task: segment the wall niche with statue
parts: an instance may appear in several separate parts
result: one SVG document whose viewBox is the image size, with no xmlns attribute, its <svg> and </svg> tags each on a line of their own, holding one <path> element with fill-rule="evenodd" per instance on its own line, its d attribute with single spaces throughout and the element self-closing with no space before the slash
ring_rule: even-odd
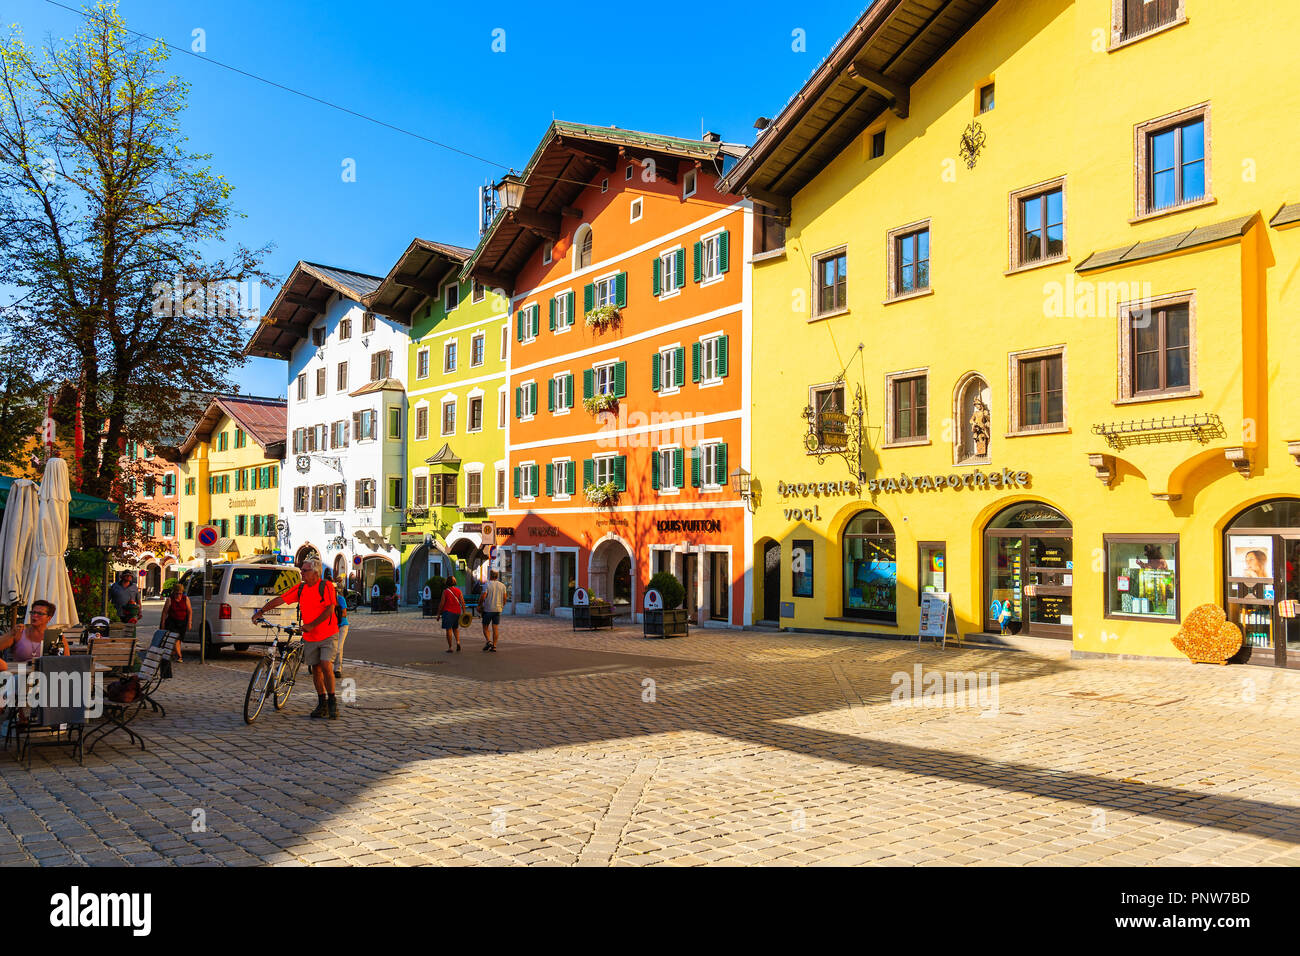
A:
<svg viewBox="0 0 1300 956">
<path fill-rule="evenodd" d="M 992 405 L 991 392 L 986 378 L 976 372 L 969 372 L 959 381 L 954 393 L 954 419 L 956 424 L 953 430 L 954 452 L 954 463 L 961 465 L 988 464 L 991 460 L 992 428 Z"/>
</svg>

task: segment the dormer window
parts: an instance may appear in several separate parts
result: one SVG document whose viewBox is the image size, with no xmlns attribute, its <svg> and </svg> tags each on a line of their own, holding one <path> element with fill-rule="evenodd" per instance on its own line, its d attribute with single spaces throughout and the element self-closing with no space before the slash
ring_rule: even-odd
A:
<svg viewBox="0 0 1300 956">
<path fill-rule="evenodd" d="M 445 287 L 444 292 L 444 304 L 446 312 L 454 311 L 459 305 L 459 284 L 454 282 Z"/>
<path fill-rule="evenodd" d="M 697 186 L 697 170 L 690 168 L 683 177 L 683 199 L 688 198 L 695 195 Z"/>
</svg>

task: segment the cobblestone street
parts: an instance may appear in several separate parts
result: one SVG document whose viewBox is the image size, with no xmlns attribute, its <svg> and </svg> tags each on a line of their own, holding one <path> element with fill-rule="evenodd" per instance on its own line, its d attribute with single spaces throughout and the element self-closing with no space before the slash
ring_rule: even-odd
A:
<svg viewBox="0 0 1300 956">
<path fill-rule="evenodd" d="M 694 630 L 686 640 L 651 642 L 632 629 L 574 634 L 564 620 L 507 618 L 498 655 L 482 654 L 476 625 L 465 634 L 462 653 L 449 655 L 428 623 L 406 614 L 376 619 L 357 614 L 347 656 L 367 656 L 385 641 L 417 650 L 403 666 L 348 663 L 356 695 L 337 722 L 308 720 L 314 700 L 305 672 L 286 710 L 244 726 L 239 710 L 255 654 L 227 655 L 210 665 L 183 664 L 158 695 L 168 713 L 139 718 L 150 749 L 144 754 L 116 734 L 79 766 L 62 750 L 37 750 L 30 773 L 8 755 L 0 759 L 0 864 L 557 864 L 561 865 L 742 864 L 1300 864 L 1300 674 L 1261 668 L 1068 659 L 1068 650 L 1014 651 L 756 631 Z M 900 706 L 891 700 L 894 674 L 915 678 L 916 668 L 996 674 L 998 685 L 941 706 Z"/>
</svg>

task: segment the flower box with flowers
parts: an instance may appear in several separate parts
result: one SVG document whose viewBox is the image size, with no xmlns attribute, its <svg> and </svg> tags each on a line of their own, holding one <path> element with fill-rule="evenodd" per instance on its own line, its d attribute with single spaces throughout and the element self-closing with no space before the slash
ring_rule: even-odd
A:
<svg viewBox="0 0 1300 956">
<path fill-rule="evenodd" d="M 588 311 L 585 316 L 585 323 L 588 328 L 598 333 L 618 324 L 621 317 L 619 309 L 613 305 L 603 305 Z"/>
<path fill-rule="evenodd" d="M 583 399 L 583 406 L 589 413 L 594 414 L 615 410 L 620 400 L 612 394 L 599 393 Z"/>
<path fill-rule="evenodd" d="M 618 496 L 617 487 L 613 481 L 598 484 L 588 485 L 584 488 L 584 496 L 589 503 L 599 506 L 613 505 L 616 501 Z"/>
</svg>

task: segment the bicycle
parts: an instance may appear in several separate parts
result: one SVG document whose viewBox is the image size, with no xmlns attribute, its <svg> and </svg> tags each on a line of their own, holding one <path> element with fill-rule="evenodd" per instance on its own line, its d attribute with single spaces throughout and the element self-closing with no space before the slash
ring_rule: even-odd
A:
<svg viewBox="0 0 1300 956">
<path fill-rule="evenodd" d="M 264 620 L 257 623 L 261 626 L 276 632 L 262 659 L 258 663 L 251 676 L 244 702 L 243 717 L 246 724 L 251 724 L 257 719 L 269 693 L 276 711 L 282 710 L 290 697 L 303 658 L 304 646 L 301 637 L 304 628 L 299 624 L 278 625 Z M 288 641 L 281 641 L 281 633 L 288 635 Z"/>
</svg>

